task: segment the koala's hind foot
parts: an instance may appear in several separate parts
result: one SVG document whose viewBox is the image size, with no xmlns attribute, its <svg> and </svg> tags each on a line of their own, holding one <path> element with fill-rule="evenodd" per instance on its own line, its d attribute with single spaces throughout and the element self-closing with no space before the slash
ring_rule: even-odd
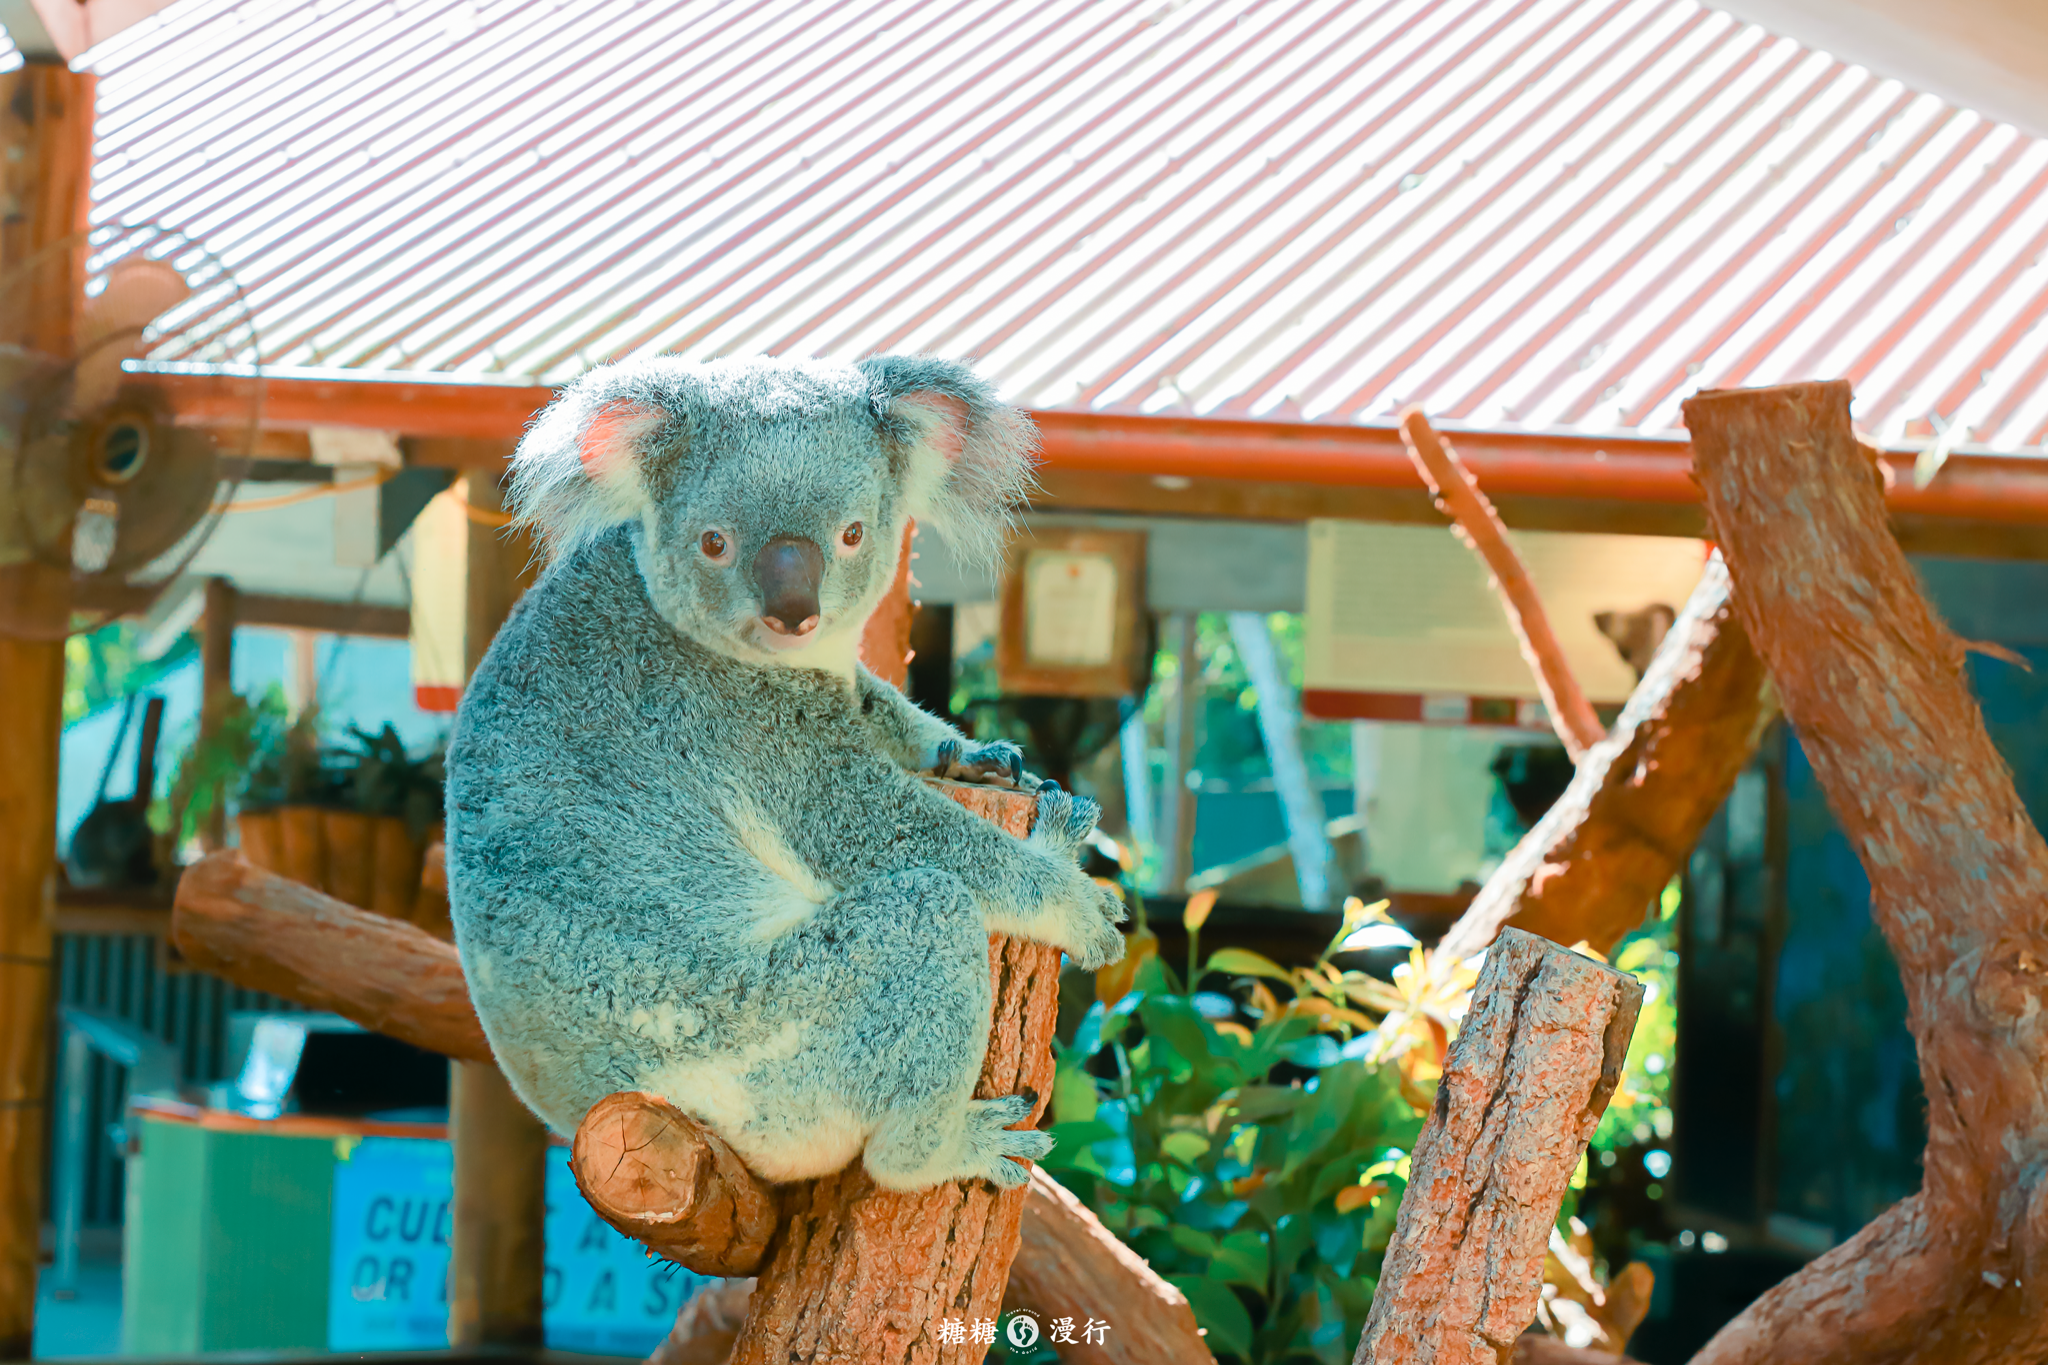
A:
<svg viewBox="0 0 2048 1365">
<path fill-rule="evenodd" d="M 864 1165 L 878 1184 L 894 1190 L 917 1190 L 949 1181 L 984 1179 L 1005 1190 L 1027 1184 L 1030 1171 L 1019 1161 L 1040 1159 L 1053 1149 L 1051 1134 L 1034 1129 L 1013 1129 L 1009 1125 L 1028 1120 L 1036 1098 L 1021 1094 L 990 1099 L 890 1111 L 868 1142 Z"/>
</svg>

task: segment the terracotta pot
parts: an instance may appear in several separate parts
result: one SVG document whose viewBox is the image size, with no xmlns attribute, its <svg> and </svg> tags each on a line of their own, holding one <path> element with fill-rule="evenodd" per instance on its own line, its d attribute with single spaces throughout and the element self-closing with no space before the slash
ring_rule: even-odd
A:
<svg viewBox="0 0 2048 1365">
<path fill-rule="evenodd" d="M 282 866 L 281 823 L 279 812 L 274 809 L 238 812 L 236 819 L 238 841 L 243 857 L 254 866 L 275 872 Z"/>
<path fill-rule="evenodd" d="M 276 870 L 283 876 L 322 891 L 327 890 L 327 855 L 324 825 L 325 810 L 317 806 L 287 805 L 278 809 L 281 825 L 280 862 Z"/>
<path fill-rule="evenodd" d="M 373 819 L 372 849 L 373 853 L 369 908 L 380 914 L 399 919 L 410 919 L 419 890 L 425 846 L 413 838 L 405 820 L 395 816 L 384 816 Z"/>
<path fill-rule="evenodd" d="M 358 811 L 328 810 L 321 813 L 327 853 L 326 876 L 328 893 L 353 906 L 369 908 L 374 877 L 374 820 L 370 815 Z"/>
</svg>

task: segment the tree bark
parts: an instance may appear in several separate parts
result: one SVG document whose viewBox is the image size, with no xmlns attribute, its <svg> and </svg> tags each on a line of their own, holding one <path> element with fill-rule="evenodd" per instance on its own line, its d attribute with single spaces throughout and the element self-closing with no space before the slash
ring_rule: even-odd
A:
<svg viewBox="0 0 2048 1365">
<path fill-rule="evenodd" d="M 455 948 L 412 926 L 345 903 L 280 876 L 253 867 L 231 851 L 212 854 L 186 870 L 177 888 L 172 924 L 173 943 L 191 964 L 240 985 L 337 1013 L 365 1027 L 458 1059 L 489 1063 L 493 1058 L 473 1009 Z"/>
<path fill-rule="evenodd" d="M 571 1163 L 587 1200 L 611 1225 L 665 1257 L 701 1274 L 750 1276 L 759 1268 L 776 1225 L 775 1191 L 752 1174 L 720 1139 L 660 1097 L 639 1091 L 612 1095 L 594 1107 L 577 1132 Z M 1029 1311 L 1044 1325 L 1060 1315 L 1082 1319 L 1108 1306 L 1114 1311 L 1114 1330 L 1102 1343 L 1063 1344 L 1062 1359 L 1105 1365 L 1163 1365 L 1204 1361 L 1210 1357 L 1186 1298 L 1104 1228 L 1079 1200 L 1041 1170 L 1033 1170 L 1020 1221 L 1021 1240 L 1002 1308 Z"/>
<path fill-rule="evenodd" d="M 1492 575 L 1494 587 L 1534 675 L 1556 732 L 1576 762 L 1605 736 L 1605 731 L 1570 667 L 1539 598 L 1497 512 L 1447 442 L 1442 439 L 1419 408 L 1409 406 L 1400 413 L 1401 432 L 1412 461 L 1435 497 L 1438 509 L 1452 518 L 1454 531 L 1478 554 Z"/>
<path fill-rule="evenodd" d="M 1951 1365 L 2048 1359 L 2048 930 L 2048 852 L 1988 735 L 1964 674 L 1964 646 L 1934 614 L 1886 523 L 1880 473 L 1850 431 L 1850 386 L 1841 382 L 1700 395 L 1684 405 L 1709 522 L 1738 582 L 1736 603 L 1834 811 L 1870 876 L 1872 913 L 1900 965 L 1929 1108 L 1924 1188 L 1761 1298 L 1710 1341 L 1693 1365 L 1937 1362 Z"/>
<path fill-rule="evenodd" d="M 1705 826 L 1727 797 L 1775 711 L 1764 667 L 1734 614 L 1727 569 L 1715 555 L 1608 737 L 1587 751 L 1564 795 L 1508 855 L 1436 949 L 1460 959 L 1484 948 L 1504 924 L 1562 943 L 1585 942 L 1604 954 L 1643 921 L 1646 911 L 1689 856 Z"/>
<path fill-rule="evenodd" d="M 1447 1058 L 1435 1105 L 1411 1156 L 1411 1174 L 1354 1365 L 1506 1365 L 1538 1308 L 1547 1243 L 1566 1187 L 1618 1083 L 1644 991 L 1635 978 L 1521 931 L 1505 930 L 1489 952 L 1468 1014 Z"/>
</svg>

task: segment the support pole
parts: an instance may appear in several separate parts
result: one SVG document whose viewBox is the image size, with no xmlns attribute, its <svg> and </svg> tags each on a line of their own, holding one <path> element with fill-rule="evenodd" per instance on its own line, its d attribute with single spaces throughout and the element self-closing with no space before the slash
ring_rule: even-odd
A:
<svg viewBox="0 0 2048 1365">
<path fill-rule="evenodd" d="M 1293 690 L 1282 673 L 1265 617 L 1253 612 L 1231 612 L 1229 618 L 1232 637 L 1256 691 L 1258 723 L 1280 801 L 1303 907 L 1309 910 L 1328 909 L 1334 904 L 1332 883 L 1333 861 L 1322 805 L 1311 784 L 1300 742 L 1300 714 Z"/>
<path fill-rule="evenodd" d="M 451 1346 L 538 1346 L 542 1341 L 546 1129 L 517 1097 L 494 1062 L 451 1062 L 450 1131 L 454 1170 L 449 1305 Z M 495 516 L 503 510 L 499 484 L 481 473 L 468 476 L 461 494 L 480 515 L 471 519 L 467 552 L 465 678 L 474 674 L 492 638 L 534 576 L 533 546 L 528 536 L 507 533 Z"/>
<path fill-rule="evenodd" d="M 0 570 L 0 619 L 19 629 L 18 637 L 0 636 L 0 900 L 0 1359 L 26 1359 L 32 1348 L 51 1049 L 51 976 L 56 794 L 64 673 L 63 632 L 69 621 L 69 576 L 61 567 L 30 563 Z M 49 252 L 85 226 L 91 166 L 94 77 L 56 64 L 30 63 L 0 76 L 0 205 L 0 277 L 14 285 L 0 315 L 0 342 L 68 355 L 83 294 L 83 250 Z"/>
<path fill-rule="evenodd" d="M 1167 725 L 1169 764 L 1162 790 L 1159 824 L 1163 858 L 1161 890 L 1166 895 L 1181 895 L 1192 872 L 1192 849 L 1197 801 L 1188 781 L 1197 749 L 1200 718 L 1199 653 L 1196 615 L 1189 613 L 1170 618 L 1176 658 L 1175 686 Z"/>
<path fill-rule="evenodd" d="M 205 583 L 201 641 L 202 698 L 200 725 L 202 743 L 216 736 L 232 697 L 233 636 L 236 624 L 238 592 L 225 578 L 212 577 Z M 200 833 L 202 846 L 210 852 L 226 846 L 226 802 L 216 801 Z"/>
</svg>

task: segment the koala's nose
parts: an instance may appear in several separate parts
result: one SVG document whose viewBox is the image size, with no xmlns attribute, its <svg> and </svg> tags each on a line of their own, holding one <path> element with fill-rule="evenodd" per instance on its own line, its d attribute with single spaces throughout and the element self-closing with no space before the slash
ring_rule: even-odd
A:
<svg viewBox="0 0 2048 1365">
<path fill-rule="evenodd" d="M 817 628 L 819 617 L 819 589 L 824 567 L 823 551 L 812 541 L 797 537 L 779 536 L 766 543 L 754 558 L 754 573 L 763 606 L 763 620 L 771 629 L 782 635 L 803 636 Z"/>
</svg>

